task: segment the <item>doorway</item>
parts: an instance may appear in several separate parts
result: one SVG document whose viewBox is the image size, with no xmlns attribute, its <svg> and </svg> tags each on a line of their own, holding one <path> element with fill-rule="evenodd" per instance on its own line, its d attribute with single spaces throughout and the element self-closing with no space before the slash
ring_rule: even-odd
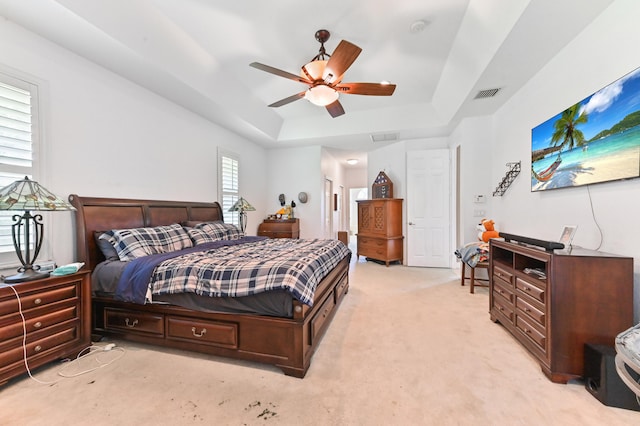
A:
<svg viewBox="0 0 640 426">
<path fill-rule="evenodd" d="M 438 267 L 450 267 L 451 252 L 450 247 L 451 224 L 450 211 L 450 153 L 448 149 L 409 151 L 407 156 L 407 266 Z"/>
<path fill-rule="evenodd" d="M 368 188 L 364 187 L 360 188 L 349 188 L 349 197 L 350 201 L 349 206 L 349 243 L 355 242 L 355 238 L 357 233 L 358 227 L 358 209 L 357 200 L 364 200 L 368 199 Z"/>
</svg>

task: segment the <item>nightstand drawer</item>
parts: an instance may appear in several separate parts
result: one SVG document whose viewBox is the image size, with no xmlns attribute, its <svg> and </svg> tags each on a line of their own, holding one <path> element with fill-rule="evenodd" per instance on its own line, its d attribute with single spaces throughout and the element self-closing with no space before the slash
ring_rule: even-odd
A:
<svg viewBox="0 0 640 426">
<path fill-rule="evenodd" d="M 78 287 L 75 282 L 60 287 L 49 290 L 36 292 L 26 292 L 22 294 L 20 284 L 14 286 L 20 295 L 21 306 L 23 311 L 35 308 L 39 308 L 59 301 L 78 298 Z M 17 312 L 18 310 L 18 302 L 13 291 L 7 296 L 0 298 L 0 316 Z"/>
<path fill-rule="evenodd" d="M 172 339 L 194 341 L 200 343 L 229 348 L 236 349 L 238 345 L 238 328 L 237 324 L 217 321 L 210 321 L 198 320 L 190 318 L 167 317 L 167 338 Z"/>
<path fill-rule="evenodd" d="M 106 329 L 110 331 L 126 330 L 128 332 L 136 332 L 145 334 L 164 335 L 164 319 L 163 315 L 159 315 L 129 311 L 111 308 L 107 308 L 104 312 L 105 317 L 104 321 Z"/>
<path fill-rule="evenodd" d="M 73 319 L 78 317 L 78 311 L 77 306 L 73 305 L 50 313 L 29 318 L 25 314 L 25 322 L 27 335 L 33 332 L 45 329 L 53 325 L 69 320 Z M 19 315 L 15 315 L 6 319 L 11 319 L 10 324 L 2 327 L 2 335 L 4 339 L 9 339 L 23 334 L 23 326 L 22 321 Z"/>
<path fill-rule="evenodd" d="M 26 344 L 27 357 L 30 358 L 45 353 L 49 350 L 78 339 L 79 334 L 77 326 L 72 326 L 58 332 Z M 13 368 L 13 363 L 23 362 L 24 352 L 22 344 L 23 342 L 21 338 L 16 338 L 14 342 L 8 342 L 13 349 L 0 351 L 0 376 L 7 369 Z"/>
</svg>

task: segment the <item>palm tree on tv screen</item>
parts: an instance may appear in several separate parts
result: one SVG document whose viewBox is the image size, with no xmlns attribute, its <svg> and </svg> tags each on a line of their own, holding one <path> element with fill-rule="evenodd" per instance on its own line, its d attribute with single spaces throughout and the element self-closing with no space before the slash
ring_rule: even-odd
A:
<svg viewBox="0 0 640 426">
<path fill-rule="evenodd" d="M 555 131 L 552 135 L 551 141 L 553 146 L 557 146 L 560 145 L 560 152 L 566 147 L 568 151 L 577 146 L 582 146 L 585 142 L 585 138 L 583 132 L 577 128 L 578 125 L 586 123 L 588 120 L 588 115 L 585 113 L 580 113 L 581 104 L 579 103 L 566 109 L 558 120 L 554 124 Z"/>
</svg>

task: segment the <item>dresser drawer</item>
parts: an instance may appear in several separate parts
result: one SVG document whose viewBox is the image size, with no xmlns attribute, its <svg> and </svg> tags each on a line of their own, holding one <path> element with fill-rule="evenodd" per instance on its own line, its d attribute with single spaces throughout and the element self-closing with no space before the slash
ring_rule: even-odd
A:
<svg viewBox="0 0 640 426">
<path fill-rule="evenodd" d="M 493 280 L 493 293 L 497 298 L 501 298 L 513 306 L 514 301 L 513 296 L 513 292 L 509 287 L 499 280 Z"/>
<path fill-rule="evenodd" d="M 358 237 L 357 242 L 357 250 L 359 255 L 368 256 L 383 256 L 383 258 L 386 258 L 388 249 L 388 244 L 386 239 L 379 239 L 368 237 Z"/>
<path fill-rule="evenodd" d="M 540 302 L 544 304 L 545 302 L 545 289 L 538 287 L 544 284 L 544 282 L 538 283 L 536 285 L 517 277 L 516 280 L 516 288 L 525 294 Z"/>
<path fill-rule="evenodd" d="M 34 308 L 39 308 L 61 301 L 74 299 L 78 299 L 78 288 L 75 282 L 60 287 L 45 291 L 33 292 L 28 292 L 25 294 L 21 294 L 20 289 L 20 285 L 15 286 L 19 293 L 21 306 L 23 311 L 27 311 Z M 0 297 L 0 316 L 17 312 L 19 307 L 14 293 L 10 292 L 9 296 Z"/>
<path fill-rule="evenodd" d="M 164 336 L 164 315 L 137 312 L 110 308 L 106 308 L 104 312 L 105 317 L 104 320 L 106 330 L 113 331 L 125 330 L 128 332 L 135 332 L 145 334 L 150 334 Z"/>
<path fill-rule="evenodd" d="M 78 318 L 78 309 L 75 305 L 42 315 L 34 316 L 31 318 L 25 314 L 25 321 L 27 336 L 28 334 L 36 331 L 45 329 L 51 326 L 71 319 Z M 23 326 L 21 318 L 18 314 L 6 319 L 12 319 L 8 325 L 2 327 L 2 336 L 3 340 L 23 335 Z"/>
<path fill-rule="evenodd" d="M 546 336 L 534 326 L 526 320 L 524 316 L 516 315 L 516 327 L 520 330 L 532 341 L 544 351 L 546 351 Z"/>
<path fill-rule="evenodd" d="M 517 297 L 516 304 L 517 309 L 521 312 L 537 322 L 537 323 L 543 327 L 546 327 L 545 317 L 545 313 L 539 309 L 522 297 Z"/>
<path fill-rule="evenodd" d="M 501 300 L 500 296 L 493 299 L 493 301 L 495 310 L 506 317 L 512 324 L 514 320 L 514 313 L 512 305 L 505 303 Z"/>
<path fill-rule="evenodd" d="M 234 349 L 238 348 L 238 325 L 234 323 L 215 321 L 209 321 L 184 317 L 175 317 L 169 316 L 167 319 L 167 338 L 175 340 L 188 340 L 213 346 L 217 346 Z"/>
<path fill-rule="evenodd" d="M 493 272 L 494 278 L 498 278 L 510 284 L 514 281 L 512 281 L 513 276 L 512 273 L 498 266 L 494 266 Z"/>
</svg>

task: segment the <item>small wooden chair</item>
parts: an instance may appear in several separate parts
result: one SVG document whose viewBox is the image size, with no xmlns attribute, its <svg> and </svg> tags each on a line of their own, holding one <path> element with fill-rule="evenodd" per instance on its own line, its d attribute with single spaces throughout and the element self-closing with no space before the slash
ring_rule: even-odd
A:
<svg viewBox="0 0 640 426">
<path fill-rule="evenodd" d="M 471 267 L 464 262 L 461 262 L 461 286 L 465 286 L 465 280 L 468 279 L 470 287 L 470 293 L 474 295 L 474 287 L 489 287 L 489 278 L 475 278 L 475 269 L 485 269 L 488 273 L 489 265 L 489 261 L 483 261 L 477 263 L 475 267 Z M 465 278 L 465 271 L 466 267 L 470 267 L 470 274 L 469 278 Z"/>
</svg>

